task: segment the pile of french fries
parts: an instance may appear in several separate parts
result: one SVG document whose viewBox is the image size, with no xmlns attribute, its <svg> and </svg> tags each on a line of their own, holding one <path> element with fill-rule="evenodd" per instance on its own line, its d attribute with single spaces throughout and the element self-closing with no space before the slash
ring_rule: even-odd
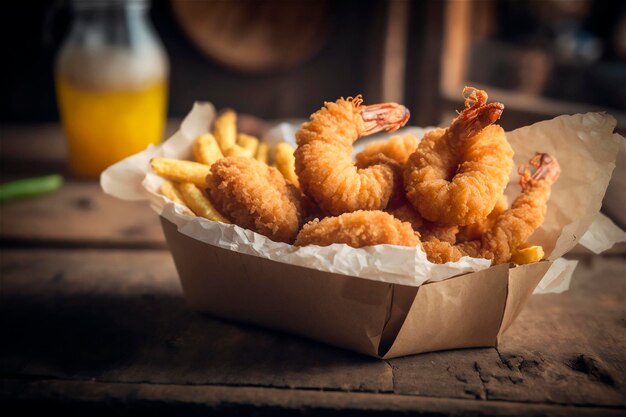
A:
<svg viewBox="0 0 626 417">
<path fill-rule="evenodd" d="M 211 165 L 221 158 L 231 156 L 240 156 L 254 158 L 267 164 L 269 163 L 269 148 L 267 144 L 259 141 L 256 137 L 237 131 L 237 113 L 232 110 L 225 110 L 216 119 L 213 126 L 212 133 L 206 133 L 195 139 L 192 150 L 195 161 L 190 161 L 158 157 L 151 159 L 151 166 L 156 174 L 166 179 L 160 189 L 160 193 L 171 200 L 185 207 L 187 213 L 224 223 L 230 223 L 213 205 L 205 190 L 207 176 L 211 174 Z M 275 146 L 274 153 L 275 166 L 285 178 L 299 188 L 298 179 L 295 172 L 294 148 L 285 142 Z"/>
</svg>

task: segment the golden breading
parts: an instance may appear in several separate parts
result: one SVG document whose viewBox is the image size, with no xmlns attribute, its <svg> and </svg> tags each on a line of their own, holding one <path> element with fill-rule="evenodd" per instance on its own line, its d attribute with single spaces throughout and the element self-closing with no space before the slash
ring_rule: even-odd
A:
<svg viewBox="0 0 626 417">
<path fill-rule="evenodd" d="M 376 142 L 371 144 L 366 147 L 359 153 L 355 157 L 357 166 L 360 168 L 364 168 L 371 165 L 371 158 L 379 154 L 382 154 L 402 165 L 406 163 L 409 157 L 416 149 L 418 145 L 418 140 L 412 135 L 407 135 L 403 136 L 395 136 L 384 142 Z"/>
<path fill-rule="evenodd" d="M 292 242 L 297 234 L 304 217 L 300 193 L 293 185 L 287 182 L 278 170 L 252 158 L 234 156 L 224 158 L 214 163 L 211 169 L 212 174 L 207 179 L 208 193 L 219 212 L 239 226 L 250 229 L 266 236 L 276 241 Z"/>
<path fill-rule="evenodd" d="M 430 221 L 444 224 L 462 226 L 475 223 L 487 217 L 503 193 L 513 166 L 513 150 L 507 141 L 504 130 L 499 125 L 493 125 L 502 112 L 503 106 L 499 103 L 486 104 L 487 97 L 484 92 L 472 90 L 476 101 L 458 116 L 447 129 L 437 129 L 426 134 L 415 151 L 410 157 L 404 169 L 404 182 L 407 198 L 418 211 L 422 217 Z"/>
<path fill-rule="evenodd" d="M 388 244 L 406 246 L 415 246 L 420 244 L 419 235 L 414 231 L 409 223 L 402 222 L 385 212 L 381 211 L 360 211 L 343 214 L 336 217 L 327 217 L 322 220 L 315 220 L 305 224 L 297 237 L 295 245 L 300 246 L 312 245 L 326 246 L 336 243 L 343 243 L 356 248 L 380 244 Z"/>
<path fill-rule="evenodd" d="M 340 99 L 335 102 L 326 102 L 322 108 L 312 115 L 310 121 L 303 124 L 296 134 L 298 147 L 295 152 L 295 169 L 302 191 L 313 199 L 324 211 L 334 215 L 360 210 L 373 210 L 382 209 L 386 207 L 396 183 L 397 171 L 383 162 L 363 169 L 358 169 L 352 159 L 352 144 L 359 136 L 371 134 L 383 130 L 394 130 L 404 125 L 408 120 L 409 114 L 405 107 L 395 103 L 385 103 L 368 106 L 362 105 L 361 97 L 353 99 Z"/>
</svg>

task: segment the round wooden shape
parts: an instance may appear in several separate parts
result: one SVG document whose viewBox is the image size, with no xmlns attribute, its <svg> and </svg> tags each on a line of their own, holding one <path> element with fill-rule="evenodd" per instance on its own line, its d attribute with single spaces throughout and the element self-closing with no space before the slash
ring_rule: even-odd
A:
<svg viewBox="0 0 626 417">
<path fill-rule="evenodd" d="M 197 47 L 209 57 L 230 68 L 245 72 L 261 72 L 292 68 L 312 57 L 321 47 L 327 37 L 328 22 L 327 1 L 277 1 L 261 2 L 249 0 L 228 1 L 218 0 L 198 1 L 172 0 L 174 13 L 183 30 Z"/>
</svg>

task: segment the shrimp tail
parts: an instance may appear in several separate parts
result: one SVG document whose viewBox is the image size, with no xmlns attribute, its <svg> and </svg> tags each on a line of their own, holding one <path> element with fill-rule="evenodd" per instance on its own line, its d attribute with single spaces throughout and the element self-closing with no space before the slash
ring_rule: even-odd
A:
<svg viewBox="0 0 626 417">
<path fill-rule="evenodd" d="M 468 138 L 473 136 L 486 127 L 494 123 L 501 117 L 504 107 L 502 103 L 497 102 L 486 104 L 488 97 L 485 91 L 476 89 L 472 87 L 465 87 L 463 92 L 465 108 L 452 123 L 449 129 L 462 138 Z"/>
<path fill-rule="evenodd" d="M 410 111 L 404 106 L 396 103 L 388 102 L 377 104 L 360 106 L 361 114 L 364 124 L 364 128 L 362 135 L 367 136 L 384 130 L 388 132 L 393 132 L 406 125 L 410 117 Z"/>
<path fill-rule="evenodd" d="M 537 181 L 546 180 L 550 185 L 555 183 L 559 176 L 561 171 L 558 161 L 550 155 L 546 153 L 536 153 L 534 157 L 525 165 L 521 165 L 518 170 L 520 177 L 520 185 L 523 191 L 533 186 Z M 535 172 L 531 174 L 531 167 Z"/>
</svg>

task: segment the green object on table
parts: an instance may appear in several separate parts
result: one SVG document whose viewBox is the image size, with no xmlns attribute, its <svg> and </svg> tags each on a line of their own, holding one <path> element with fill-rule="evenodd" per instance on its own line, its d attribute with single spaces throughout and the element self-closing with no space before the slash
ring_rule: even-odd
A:
<svg viewBox="0 0 626 417">
<path fill-rule="evenodd" d="M 3 201 L 19 197 L 33 196 L 54 191 L 60 188 L 63 183 L 63 176 L 56 174 L 47 176 L 24 179 L 11 182 L 0 185 L 0 201 Z"/>
</svg>

